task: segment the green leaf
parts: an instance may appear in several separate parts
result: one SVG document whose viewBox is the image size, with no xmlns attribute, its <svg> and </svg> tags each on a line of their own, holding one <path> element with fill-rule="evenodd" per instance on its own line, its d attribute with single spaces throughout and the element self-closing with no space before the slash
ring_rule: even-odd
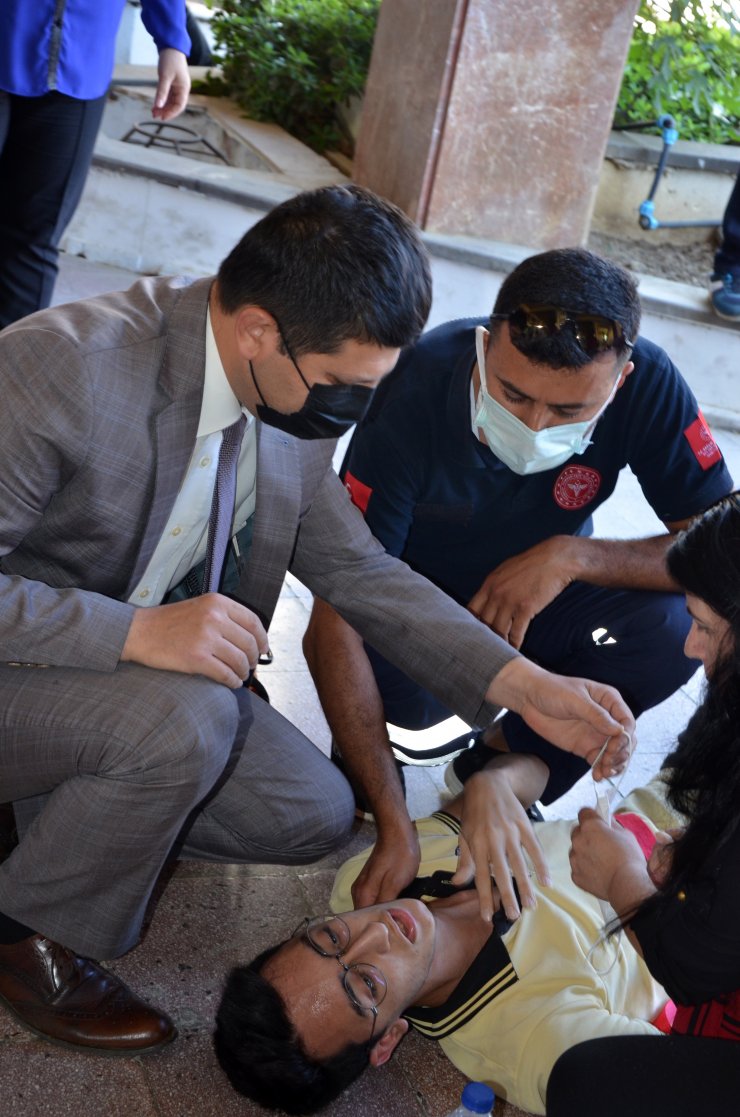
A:
<svg viewBox="0 0 740 1117">
<path fill-rule="evenodd" d="M 737 36 L 740 26 L 731 0 L 716 0 L 706 5 L 697 0 L 672 0 L 667 4 L 658 0 L 642 0 L 635 22 L 635 28 L 616 109 L 616 119 L 620 124 L 645 122 L 654 113 L 668 112 L 676 118 L 682 138 L 737 144 L 740 122 L 740 45 Z M 669 19 L 660 18 L 667 11 Z"/>
<path fill-rule="evenodd" d="M 363 91 L 369 65 L 380 0 L 223 0 L 222 11 L 213 17 L 212 25 L 216 46 L 224 54 L 223 73 L 228 92 L 256 119 L 273 120 L 319 150 L 343 142 L 342 127 L 337 118 L 337 108 Z"/>
</svg>

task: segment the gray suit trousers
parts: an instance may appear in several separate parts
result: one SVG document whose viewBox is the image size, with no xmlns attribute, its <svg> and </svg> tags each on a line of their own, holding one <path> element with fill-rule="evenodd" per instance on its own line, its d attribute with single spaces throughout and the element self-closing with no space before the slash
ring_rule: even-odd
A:
<svg viewBox="0 0 740 1117">
<path fill-rule="evenodd" d="M 288 721 L 246 690 L 233 691 L 205 679 L 121 663 L 113 673 L 73 669 L 0 666 L 0 799 L 14 801 L 21 843 L 0 867 L 0 911 L 87 957 L 115 958 L 136 944 L 148 898 L 164 862 L 173 850 L 183 856 L 231 862 L 303 863 L 317 859 L 347 838 L 353 817 L 353 799 L 347 783 L 330 762 Z"/>
</svg>

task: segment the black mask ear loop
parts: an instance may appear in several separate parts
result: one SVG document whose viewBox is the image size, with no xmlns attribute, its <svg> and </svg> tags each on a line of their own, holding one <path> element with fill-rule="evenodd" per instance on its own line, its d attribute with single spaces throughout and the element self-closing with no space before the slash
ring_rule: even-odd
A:
<svg viewBox="0 0 740 1117">
<path fill-rule="evenodd" d="M 310 391 L 310 387 L 295 359 L 291 350 L 288 345 L 282 330 L 279 324 L 273 314 L 273 318 L 277 327 L 277 331 L 281 341 L 290 360 L 306 388 Z M 250 358 L 249 362 L 250 374 L 263 406 L 268 408 L 268 405 L 256 379 L 252 361 Z"/>
<path fill-rule="evenodd" d="M 278 328 L 278 332 L 282 343 L 290 360 L 305 386 L 310 392 L 310 387 L 295 358 L 290 347 L 289 347 L 284 334 L 277 320 L 275 320 Z"/>
<path fill-rule="evenodd" d="M 251 358 L 248 362 L 251 376 L 255 387 L 259 396 L 263 406 L 267 406 L 266 402 L 255 376 L 253 365 Z"/>
</svg>

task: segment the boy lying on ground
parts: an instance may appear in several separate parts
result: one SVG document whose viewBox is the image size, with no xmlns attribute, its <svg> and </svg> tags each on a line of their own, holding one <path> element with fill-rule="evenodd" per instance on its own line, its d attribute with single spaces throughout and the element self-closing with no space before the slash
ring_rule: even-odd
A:
<svg viewBox="0 0 740 1117">
<path fill-rule="evenodd" d="M 539 758 L 511 755 L 498 767 L 480 772 L 466 784 L 464 794 L 443 810 L 417 823 L 422 854 L 419 877 L 398 900 L 351 911 L 351 886 L 371 851 L 353 857 L 339 872 L 331 899 L 332 914 L 307 921 L 286 941 L 231 972 L 219 1011 L 215 1043 L 219 1059 L 235 1088 L 264 1105 L 309 1114 L 332 1100 L 369 1066 L 385 1064 L 411 1025 L 439 1042 L 453 1063 L 469 1077 L 490 1082 L 501 1096 L 534 1113 L 543 1113 L 548 1077 L 558 1055 L 582 1039 L 623 1034 L 657 1034 L 666 996 L 624 934 L 602 941 L 604 915 L 599 900 L 572 884 L 569 861 L 572 823 L 562 820 L 536 824 L 534 840 L 518 804 L 533 801 L 547 772 Z M 461 823 L 494 802 L 499 806 L 500 831 L 522 910 L 519 916 L 512 881 L 492 863 L 494 879 L 503 881 L 504 902 L 495 886 L 491 903 L 484 895 L 489 882 L 456 883 L 467 871 L 457 871 Z M 617 815 L 648 855 L 656 833 L 680 822 L 665 806 L 660 778 L 625 799 Z"/>
</svg>

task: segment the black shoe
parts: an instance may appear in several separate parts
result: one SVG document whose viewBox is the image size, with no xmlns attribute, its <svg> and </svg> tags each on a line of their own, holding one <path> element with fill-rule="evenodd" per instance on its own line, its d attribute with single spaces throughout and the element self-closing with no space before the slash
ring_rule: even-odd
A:
<svg viewBox="0 0 740 1117">
<path fill-rule="evenodd" d="M 461 794 L 465 783 L 471 776 L 482 770 L 492 758 L 496 751 L 484 743 L 479 733 L 472 738 L 472 743 L 449 764 L 445 772 L 445 782 L 448 789 L 455 795 Z M 534 803 L 526 811 L 527 816 L 533 821 L 544 821 L 544 817 Z"/>
<path fill-rule="evenodd" d="M 243 686 L 268 704 L 270 704 L 269 694 L 264 686 L 256 676 L 253 670 L 244 682 Z"/>
<path fill-rule="evenodd" d="M 348 775 L 342 758 L 332 741 L 331 756 L 331 760 L 347 779 L 352 789 L 355 799 L 355 812 L 357 816 L 370 821 L 374 819 L 374 815 L 369 807 L 362 794 L 356 787 Z M 403 765 L 400 761 L 396 760 L 396 765 L 404 795 L 406 794 L 406 786 Z"/>
<path fill-rule="evenodd" d="M 450 792 L 454 795 L 462 794 L 464 784 L 471 776 L 484 768 L 494 755 L 494 751 L 484 743 L 480 733 L 468 737 L 470 743 L 447 767 L 445 771 L 445 783 Z"/>
</svg>

